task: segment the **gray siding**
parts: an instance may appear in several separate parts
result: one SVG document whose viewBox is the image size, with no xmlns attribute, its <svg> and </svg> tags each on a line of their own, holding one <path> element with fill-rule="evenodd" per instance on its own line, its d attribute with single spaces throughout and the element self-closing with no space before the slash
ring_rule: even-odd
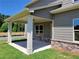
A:
<svg viewBox="0 0 79 59">
<path fill-rule="evenodd" d="M 59 40 L 57 39 L 63 40 L 72 41 L 73 39 L 73 30 L 72 29 L 74 28 L 70 27 L 68 27 L 62 28 L 64 27 L 60 28 L 62 27 L 57 28 L 59 27 L 55 28 L 54 29 L 54 39 L 55 39 Z"/>
<path fill-rule="evenodd" d="M 29 8 L 31 9 L 32 8 L 43 6 L 55 1 L 57 0 L 40 0 L 28 7 Z"/>
<path fill-rule="evenodd" d="M 36 16 L 45 18 L 52 19 L 52 14 L 51 16 L 50 11 L 56 9 L 60 7 L 59 5 L 57 6 L 55 6 L 51 7 L 38 10 L 35 10 L 34 16 L 35 15 Z"/>
<path fill-rule="evenodd" d="M 73 41 L 73 19 L 78 18 L 79 18 L 79 10 L 72 10 L 74 11 L 65 12 L 60 14 L 56 14 L 54 18 L 55 19 L 54 22 L 54 28 L 55 26 L 54 31 L 54 39 L 62 40 Z"/>
</svg>

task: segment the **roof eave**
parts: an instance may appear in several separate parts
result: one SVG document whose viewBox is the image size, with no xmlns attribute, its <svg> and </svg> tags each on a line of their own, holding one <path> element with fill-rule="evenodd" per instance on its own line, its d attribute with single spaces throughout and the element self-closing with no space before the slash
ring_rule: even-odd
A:
<svg viewBox="0 0 79 59">
<path fill-rule="evenodd" d="M 56 1 L 47 5 L 41 6 L 40 7 L 32 8 L 32 10 L 37 10 L 46 8 L 58 5 L 62 4 L 62 2 L 60 1 Z"/>
<path fill-rule="evenodd" d="M 50 13 L 55 14 L 56 14 L 68 11 L 72 10 L 77 9 L 79 8 L 79 3 L 75 3 L 66 7 L 63 7 L 50 11 Z"/>
<path fill-rule="evenodd" d="M 31 15 L 30 14 L 30 12 L 26 9 L 25 9 L 19 13 L 8 18 L 4 20 L 4 22 L 15 21 L 24 17 L 25 16 Z"/>
</svg>

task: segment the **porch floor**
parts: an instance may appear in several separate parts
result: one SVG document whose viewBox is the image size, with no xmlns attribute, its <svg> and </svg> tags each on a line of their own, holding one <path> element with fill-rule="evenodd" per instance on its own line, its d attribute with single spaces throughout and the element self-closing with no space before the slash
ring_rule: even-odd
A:
<svg viewBox="0 0 79 59">
<path fill-rule="evenodd" d="M 50 43 L 44 41 L 38 40 L 33 40 L 33 50 L 35 50 L 41 48 L 45 46 L 50 45 Z M 21 41 L 17 42 L 13 42 L 16 44 L 25 48 L 27 48 L 27 41 Z"/>
</svg>

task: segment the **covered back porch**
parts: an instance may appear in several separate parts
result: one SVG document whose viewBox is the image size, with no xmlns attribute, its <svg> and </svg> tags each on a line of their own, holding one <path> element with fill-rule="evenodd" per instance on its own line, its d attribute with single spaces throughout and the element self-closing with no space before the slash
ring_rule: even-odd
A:
<svg viewBox="0 0 79 59">
<path fill-rule="evenodd" d="M 51 47 L 50 44 L 50 43 L 52 36 L 52 23 L 53 23 L 50 19 L 42 18 L 37 16 L 31 15 L 26 9 L 24 10 L 20 13 L 11 17 L 10 16 L 7 20 L 6 18 L 6 22 L 8 22 L 8 43 L 12 46 L 24 53 L 29 55 L 30 54 L 41 51 L 47 49 Z M 12 42 L 12 35 L 11 37 L 12 31 L 12 23 L 14 23 L 14 22 L 18 23 L 18 22 L 26 24 L 25 25 L 25 27 L 24 36 L 26 40 L 25 41 L 17 42 Z"/>
</svg>

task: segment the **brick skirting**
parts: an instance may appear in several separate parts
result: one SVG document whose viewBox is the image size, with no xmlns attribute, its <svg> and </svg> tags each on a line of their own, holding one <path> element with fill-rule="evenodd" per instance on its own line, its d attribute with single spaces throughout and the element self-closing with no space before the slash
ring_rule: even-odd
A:
<svg viewBox="0 0 79 59">
<path fill-rule="evenodd" d="M 53 48 L 55 49 L 63 52 L 64 51 L 66 51 L 76 55 L 79 55 L 79 44 L 67 42 L 60 41 L 56 40 L 53 40 L 51 41 L 52 47 Z"/>
</svg>

